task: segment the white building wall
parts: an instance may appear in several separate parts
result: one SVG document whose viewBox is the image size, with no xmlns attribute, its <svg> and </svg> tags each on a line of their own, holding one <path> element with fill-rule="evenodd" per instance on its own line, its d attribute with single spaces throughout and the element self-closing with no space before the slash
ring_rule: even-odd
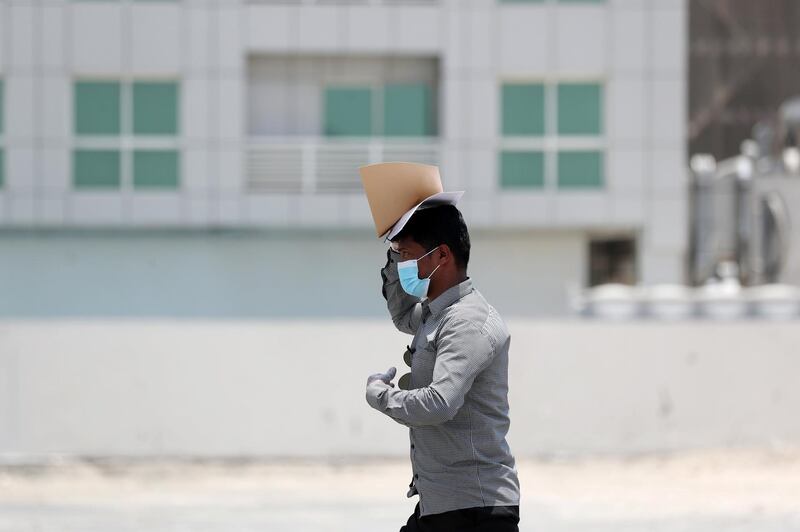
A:
<svg viewBox="0 0 800 532">
<path fill-rule="evenodd" d="M 639 270 L 643 282 L 682 281 L 686 243 L 685 43 L 686 39 L 686 1 L 609 0 L 595 3 L 559 3 L 551 0 L 526 5 L 486 0 L 451 0 L 409 5 L 379 1 L 365 5 L 291 5 L 225 0 L 188 0 L 173 2 L 35 0 L 20 2 L 0 0 L 0 73 L 5 83 L 5 119 L 6 183 L 0 190 L 0 224 L 7 228 L 68 227 L 182 227 L 317 228 L 333 226 L 367 230 L 372 222 L 362 193 L 304 195 L 252 193 L 245 186 L 247 134 L 247 57 L 259 54 L 362 54 L 438 56 L 441 62 L 440 160 L 446 188 L 468 190 L 461 206 L 473 229 L 500 230 L 578 231 L 586 241 L 590 235 L 622 230 L 639 236 Z M 178 191 L 76 191 L 71 184 L 71 152 L 73 144 L 73 79 L 83 76 L 123 79 L 144 77 L 180 80 L 181 184 Z M 504 79 L 600 80 L 605 91 L 605 187 L 597 190 L 500 190 L 498 180 L 500 86 Z"/>
</svg>

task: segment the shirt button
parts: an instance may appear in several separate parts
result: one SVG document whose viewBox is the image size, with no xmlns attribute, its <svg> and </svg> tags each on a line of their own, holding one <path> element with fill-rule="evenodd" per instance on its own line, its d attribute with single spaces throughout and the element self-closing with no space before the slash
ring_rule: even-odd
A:
<svg viewBox="0 0 800 532">
<path fill-rule="evenodd" d="M 413 449 L 415 448 L 414 444 L 411 444 L 410 448 Z"/>
<path fill-rule="evenodd" d="M 414 478 L 417 479 L 418 479 L 418 474 L 414 474 Z"/>
</svg>

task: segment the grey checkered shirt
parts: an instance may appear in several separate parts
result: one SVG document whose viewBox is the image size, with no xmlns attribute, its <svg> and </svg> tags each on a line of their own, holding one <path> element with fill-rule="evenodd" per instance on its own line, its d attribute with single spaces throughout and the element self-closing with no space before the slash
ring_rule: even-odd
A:
<svg viewBox="0 0 800 532">
<path fill-rule="evenodd" d="M 367 385 L 366 398 L 369 405 L 409 428 L 411 461 L 413 476 L 407 496 L 419 495 L 420 515 L 434 514 L 462 508 L 519 504 L 520 488 L 514 459 L 506 439 L 510 423 L 509 416 L 507 373 L 510 334 L 498 313 L 473 286 L 470 278 L 450 288 L 431 301 L 407 295 L 400 285 L 397 272 L 398 253 L 390 248 L 386 265 L 382 269 L 383 293 L 394 324 L 402 331 L 413 335 L 409 389 L 403 390 L 376 379 Z"/>
</svg>

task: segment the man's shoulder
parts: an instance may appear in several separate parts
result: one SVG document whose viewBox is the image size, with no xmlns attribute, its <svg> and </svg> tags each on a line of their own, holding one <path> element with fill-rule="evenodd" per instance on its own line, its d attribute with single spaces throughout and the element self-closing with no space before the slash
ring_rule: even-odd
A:
<svg viewBox="0 0 800 532">
<path fill-rule="evenodd" d="M 442 316 L 441 327 L 446 328 L 460 322 L 467 322 L 489 338 L 493 344 L 502 343 L 509 334 L 506 324 L 499 313 L 483 296 L 477 289 L 473 287 L 473 290 L 445 309 Z"/>
</svg>

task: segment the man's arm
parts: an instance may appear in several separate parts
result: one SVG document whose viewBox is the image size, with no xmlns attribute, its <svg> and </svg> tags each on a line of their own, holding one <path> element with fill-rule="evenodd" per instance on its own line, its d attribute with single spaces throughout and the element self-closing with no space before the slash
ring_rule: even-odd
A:
<svg viewBox="0 0 800 532">
<path fill-rule="evenodd" d="M 431 385 L 422 388 L 410 390 L 402 390 L 392 387 L 381 381 L 372 381 L 367 386 L 366 395 L 367 401 L 371 406 L 398 421 L 411 426 L 434 425 L 448 421 L 454 417 L 463 404 L 465 396 L 470 389 L 477 375 L 491 363 L 495 353 L 494 347 L 486 336 L 473 323 L 463 320 L 453 320 L 443 328 L 438 342 L 436 358 Z"/>
<path fill-rule="evenodd" d="M 405 292 L 400 283 L 397 268 L 400 254 L 390 247 L 387 251 L 387 263 L 381 270 L 382 283 L 382 294 L 387 302 L 387 306 L 393 322 L 398 330 L 410 334 L 415 334 L 421 318 L 422 309 L 418 298 Z"/>
</svg>

